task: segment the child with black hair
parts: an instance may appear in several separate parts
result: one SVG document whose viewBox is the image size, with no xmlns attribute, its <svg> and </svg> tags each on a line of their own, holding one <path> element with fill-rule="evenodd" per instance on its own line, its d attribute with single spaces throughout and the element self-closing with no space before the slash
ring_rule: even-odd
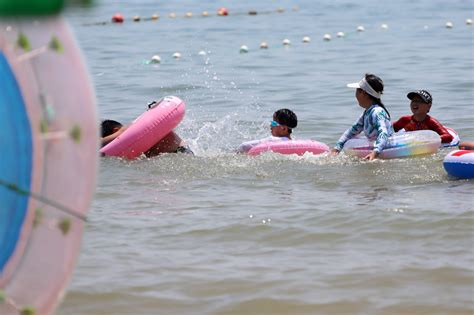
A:
<svg viewBox="0 0 474 315">
<path fill-rule="evenodd" d="M 182 153 L 193 154 L 193 153 L 183 140 L 173 131 L 169 133 L 152 147 L 144 153 L 147 157 L 152 157 L 160 154 L 161 153 Z M 124 126 L 119 122 L 112 120 L 104 120 L 101 124 L 101 145 L 102 147 L 109 143 L 122 134 L 127 128 L 127 126 Z"/>
<path fill-rule="evenodd" d="M 126 126 L 125 128 L 120 122 L 113 120 L 104 120 L 101 124 L 101 147 L 102 147 L 109 143 L 119 136 L 122 132 L 126 130 Z"/>
<path fill-rule="evenodd" d="M 344 132 L 337 142 L 335 147 L 332 151 L 332 154 L 338 154 L 342 149 L 345 143 L 350 139 L 363 132 L 368 139 L 375 142 L 373 151 L 363 158 L 371 161 L 375 159 L 386 146 L 389 138 L 394 132 L 392 126 L 389 112 L 381 101 L 381 97 L 383 93 L 384 86 L 383 82 L 378 76 L 371 74 L 366 74 L 362 80 L 356 83 L 347 84 L 348 87 L 357 89 L 355 95 L 360 107 L 364 108 L 364 111 L 357 121 L 348 129 Z"/>
<path fill-rule="evenodd" d="M 255 146 L 263 142 L 272 141 L 280 141 L 291 140 L 292 129 L 297 127 L 297 123 L 298 123 L 296 114 L 292 111 L 285 108 L 276 111 L 273 115 L 273 119 L 270 124 L 271 132 L 271 136 L 263 139 L 248 141 L 241 144 L 237 150 L 237 152 L 241 153 L 245 153 Z"/>
</svg>

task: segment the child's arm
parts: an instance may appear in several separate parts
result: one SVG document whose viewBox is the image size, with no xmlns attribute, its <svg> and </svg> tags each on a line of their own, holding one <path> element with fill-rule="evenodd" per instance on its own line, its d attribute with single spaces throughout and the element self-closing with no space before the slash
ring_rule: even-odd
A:
<svg viewBox="0 0 474 315">
<path fill-rule="evenodd" d="M 106 145 L 111 142 L 121 134 L 128 128 L 128 126 L 124 126 L 119 129 L 119 130 L 114 133 L 102 138 L 101 139 L 101 145 L 102 147 Z"/>
<path fill-rule="evenodd" d="M 392 133 L 388 131 L 391 127 L 391 123 L 390 120 L 385 111 L 385 110 L 381 109 L 380 111 L 374 112 L 373 121 L 378 134 L 376 140 L 374 144 L 374 152 L 378 155 L 385 147 L 388 141 L 389 135 Z"/>
<path fill-rule="evenodd" d="M 450 143 L 453 139 L 453 137 L 444 126 L 440 124 L 437 120 L 432 117 L 430 117 L 429 124 L 429 128 L 434 131 L 438 133 L 440 136 L 442 144 L 443 143 Z"/>
<path fill-rule="evenodd" d="M 410 122 L 411 118 L 411 116 L 401 116 L 397 121 L 393 123 L 393 128 L 395 132 L 397 132 L 402 129 Z"/>
<path fill-rule="evenodd" d="M 362 114 L 358 120 L 348 129 L 344 132 L 337 142 L 335 147 L 333 151 L 331 152 L 335 153 L 340 152 L 347 141 L 352 138 L 363 130 L 363 123 L 364 115 Z"/>
<path fill-rule="evenodd" d="M 247 152 L 255 146 L 267 139 L 262 139 L 258 140 L 255 140 L 243 142 L 244 143 L 240 144 L 237 150 L 236 149 L 237 153 L 245 153 Z"/>
<path fill-rule="evenodd" d="M 474 150 L 474 141 L 464 141 L 466 142 L 461 142 L 459 145 L 459 149 L 464 150 Z"/>
<path fill-rule="evenodd" d="M 265 142 L 278 141 L 284 141 L 289 139 L 285 137 L 277 137 L 271 136 L 266 138 L 244 142 L 240 145 L 236 151 L 238 153 L 245 153 L 249 151 L 254 147 L 261 143 Z"/>
</svg>

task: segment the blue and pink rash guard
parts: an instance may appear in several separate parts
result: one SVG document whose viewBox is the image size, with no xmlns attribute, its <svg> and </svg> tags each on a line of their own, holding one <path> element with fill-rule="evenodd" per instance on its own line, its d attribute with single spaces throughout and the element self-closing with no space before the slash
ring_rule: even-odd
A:
<svg viewBox="0 0 474 315">
<path fill-rule="evenodd" d="M 389 137 L 393 135 L 394 132 L 390 118 L 385 110 L 377 104 L 373 104 L 372 106 L 365 110 L 363 114 L 359 118 L 350 128 L 345 131 L 337 142 L 335 148 L 340 152 L 347 141 L 363 131 L 365 135 L 369 140 L 374 141 L 374 152 L 380 153 L 385 147 Z"/>
</svg>

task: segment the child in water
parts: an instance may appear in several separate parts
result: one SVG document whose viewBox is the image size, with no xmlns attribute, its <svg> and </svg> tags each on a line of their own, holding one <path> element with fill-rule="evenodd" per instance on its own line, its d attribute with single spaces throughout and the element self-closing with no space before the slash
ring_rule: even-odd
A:
<svg viewBox="0 0 474 315">
<path fill-rule="evenodd" d="M 355 96 L 359 104 L 365 110 L 352 127 L 346 130 L 341 136 L 332 152 L 333 155 L 338 154 L 342 149 L 344 145 L 347 141 L 363 131 L 368 139 L 375 142 L 373 151 L 363 158 L 371 161 L 375 159 L 385 147 L 390 136 L 394 133 L 390 119 L 390 115 L 381 100 L 381 96 L 384 88 L 383 82 L 378 76 L 371 74 L 366 74 L 364 78 L 359 82 L 346 85 L 351 88 L 356 88 Z"/>
<path fill-rule="evenodd" d="M 432 105 L 432 96 L 427 90 L 417 90 L 407 94 L 407 98 L 411 100 L 410 104 L 410 108 L 413 114 L 411 115 L 402 116 L 400 119 L 393 123 L 393 127 L 396 132 L 403 129 L 406 131 L 427 130 L 432 130 L 438 133 L 440 136 L 442 143 L 449 143 L 453 140 L 453 136 L 448 131 L 448 130 L 435 119 L 428 114 Z"/>
<path fill-rule="evenodd" d="M 171 131 L 162 139 L 151 148 L 143 153 L 148 157 L 152 157 L 160 154 L 161 153 L 182 153 L 193 154 L 193 153 L 182 139 L 173 131 Z M 104 120 L 101 124 L 101 145 L 102 147 L 111 142 L 126 130 L 128 126 L 124 126 L 119 122 L 112 120 Z"/>
<path fill-rule="evenodd" d="M 297 118 L 296 114 L 292 111 L 288 109 L 281 109 L 276 111 L 273 115 L 273 119 L 270 124 L 271 132 L 271 136 L 263 139 L 257 140 L 248 141 L 241 144 L 237 150 L 237 152 L 242 153 L 246 153 L 255 146 L 261 143 L 271 141 L 282 141 L 291 140 L 292 129 L 297 127 Z"/>
</svg>

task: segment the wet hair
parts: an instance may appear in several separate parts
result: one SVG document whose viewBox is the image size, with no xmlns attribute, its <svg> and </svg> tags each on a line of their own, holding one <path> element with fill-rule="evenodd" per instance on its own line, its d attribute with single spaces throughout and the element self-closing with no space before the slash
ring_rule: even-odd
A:
<svg viewBox="0 0 474 315">
<path fill-rule="evenodd" d="M 105 120 L 101 122 L 101 131 L 102 137 L 105 137 L 110 135 L 114 133 L 115 132 L 114 129 L 117 128 L 121 128 L 122 126 L 123 125 L 119 122 L 112 120 Z"/>
<path fill-rule="evenodd" d="M 288 131 L 291 135 L 292 129 L 297 127 L 297 118 L 296 114 L 292 111 L 288 109 L 284 108 L 286 109 L 280 109 L 275 112 L 273 116 L 275 121 L 276 121 L 280 124 L 288 127 Z"/>
<path fill-rule="evenodd" d="M 366 75 L 365 73 L 365 79 L 370 86 L 378 93 L 382 93 L 384 88 L 384 84 L 381 78 L 373 74 L 371 74 L 367 73 Z M 390 114 L 385 106 L 382 102 L 381 99 L 368 94 L 374 104 L 378 104 L 380 106 L 385 110 L 388 115 L 389 119 L 390 118 Z"/>
</svg>

